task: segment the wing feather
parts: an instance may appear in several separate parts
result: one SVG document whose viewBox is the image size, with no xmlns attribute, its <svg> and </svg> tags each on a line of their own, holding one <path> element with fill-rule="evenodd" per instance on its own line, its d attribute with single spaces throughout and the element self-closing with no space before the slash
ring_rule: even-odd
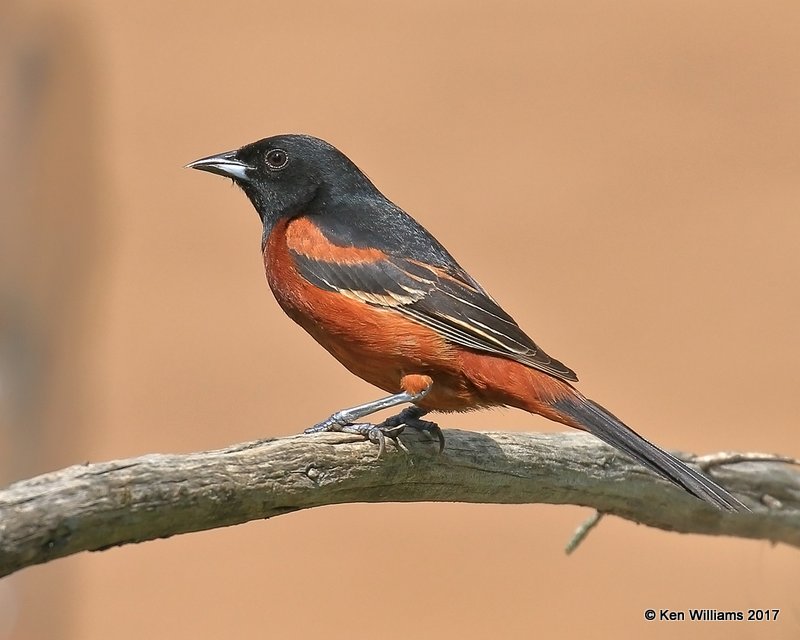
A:
<svg viewBox="0 0 800 640">
<path fill-rule="evenodd" d="M 436 331 L 451 342 L 473 349 L 512 359 L 567 381 L 578 381 L 575 373 L 560 362 L 548 356 L 488 294 L 465 271 L 450 272 L 415 261 L 389 256 L 382 260 L 344 263 L 316 259 L 300 252 L 291 251 L 296 265 L 301 275 L 317 287 L 337 292 L 370 305 L 392 308 L 415 321 Z"/>
</svg>

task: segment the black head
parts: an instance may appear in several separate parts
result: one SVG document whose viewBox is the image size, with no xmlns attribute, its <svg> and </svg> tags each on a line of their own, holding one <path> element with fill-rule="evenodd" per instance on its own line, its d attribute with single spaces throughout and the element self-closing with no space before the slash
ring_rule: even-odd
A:
<svg viewBox="0 0 800 640">
<path fill-rule="evenodd" d="M 286 134 L 263 139 L 242 147 L 235 151 L 214 155 L 194 161 L 185 166 L 230 178 L 243 189 L 257 211 L 265 226 L 271 226 L 279 219 L 313 211 L 332 198 L 352 196 L 364 192 L 375 192 L 375 188 L 358 168 L 340 151 L 328 143 L 315 137 L 296 134 Z"/>
</svg>

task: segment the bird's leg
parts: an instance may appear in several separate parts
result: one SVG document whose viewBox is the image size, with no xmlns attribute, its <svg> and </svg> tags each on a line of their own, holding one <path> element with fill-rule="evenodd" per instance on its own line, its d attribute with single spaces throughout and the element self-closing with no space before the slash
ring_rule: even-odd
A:
<svg viewBox="0 0 800 640">
<path fill-rule="evenodd" d="M 343 426 L 352 425 L 357 420 L 381 410 L 393 407 L 404 403 L 415 402 L 423 398 L 430 389 L 425 389 L 417 393 L 402 392 L 381 399 L 338 411 L 325 420 L 305 430 L 305 433 L 313 433 L 325 431 L 341 431 Z"/>
<path fill-rule="evenodd" d="M 306 434 L 329 431 L 361 434 L 371 441 L 380 445 L 379 455 L 384 451 L 386 437 L 396 440 L 406 426 L 427 431 L 439 439 L 441 451 L 444 445 L 444 439 L 440 428 L 434 423 L 418 419 L 427 412 L 415 406 L 409 407 L 392 417 L 376 425 L 367 423 L 357 424 L 355 421 L 381 410 L 402 404 L 421 400 L 429 391 L 430 387 L 414 393 L 404 391 L 381 399 L 338 411 L 325 420 L 305 430 Z"/>
</svg>

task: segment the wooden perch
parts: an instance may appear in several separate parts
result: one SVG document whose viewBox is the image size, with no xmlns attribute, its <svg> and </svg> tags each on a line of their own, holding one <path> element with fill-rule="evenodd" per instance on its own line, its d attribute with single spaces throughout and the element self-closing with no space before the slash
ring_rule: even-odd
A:
<svg viewBox="0 0 800 640">
<path fill-rule="evenodd" d="M 540 503 L 581 505 L 647 525 L 671 531 L 762 539 L 800 547 L 800 472 L 791 459 L 759 454 L 717 454 L 694 461 L 752 507 L 753 514 L 730 514 L 716 510 L 663 481 L 594 438 L 584 434 L 485 433 L 449 430 L 444 454 L 425 435 L 412 432 L 400 437 L 407 452 L 389 443 L 383 457 L 376 458 L 377 447 L 357 436 L 338 433 L 286 437 L 237 445 L 222 450 L 182 455 L 155 454 L 124 460 L 74 466 L 17 483 L 0 492 L 0 575 L 75 553 L 241 523 L 322 505 L 358 502 L 452 501 L 478 503 Z"/>
</svg>

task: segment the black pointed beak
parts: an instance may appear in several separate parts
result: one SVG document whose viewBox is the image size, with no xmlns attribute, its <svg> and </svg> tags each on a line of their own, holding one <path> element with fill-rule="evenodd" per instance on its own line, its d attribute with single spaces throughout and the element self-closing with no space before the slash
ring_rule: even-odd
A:
<svg viewBox="0 0 800 640">
<path fill-rule="evenodd" d="M 247 171 L 254 168 L 239 160 L 236 156 L 237 151 L 232 151 L 202 158 L 185 165 L 185 168 L 197 169 L 237 180 L 248 180 Z"/>
</svg>

